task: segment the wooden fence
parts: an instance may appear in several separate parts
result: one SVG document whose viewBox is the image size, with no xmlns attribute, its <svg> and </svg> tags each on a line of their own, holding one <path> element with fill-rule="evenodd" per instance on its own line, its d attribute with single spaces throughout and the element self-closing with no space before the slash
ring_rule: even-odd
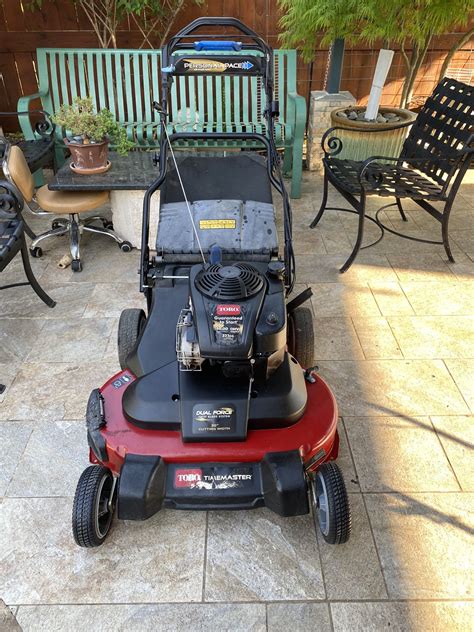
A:
<svg viewBox="0 0 474 632">
<path fill-rule="evenodd" d="M 31 12 L 25 8 L 28 0 L 0 0 L 0 110 L 15 110 L 19 96 L 36 92 L 37 86 L 35 50 L 40 47 L 65 47 L 70 48 L 97 47 L 97 40 L 86 17 L 71 0 L 45 0 L 41 10 Z M 238 17 L 266 38 L 272 46 L 278 47 L 278 16 L 276 0 L 208 0 L 201 6 L 191 5 L 179 15 L 173 30 L 178 29 L 199 15 L 228 15 Z M 358 47 L 347 49 L 345 54 L 341 89 L 348 90 L 363 104 L 367 98 L 377 57 L 376 48 Z M 435 39 L 416 80 L 414 97 L 424 97 L 429 94 L 436 82 L 441 64 L 448 50 L 458 38 L 458 34 L 451 33 Z M 324 88 L 328 50 L 322 49 L 316 53 L 312 66 L 298 59 L 298 92 L 307 97 L 310 91 Z M 401 90 L 404 67 L 400 53 L 396 52 L 383 95 L 383 105 L 397 105 Z M 140 32 L 128 21 L 121 25 L 118 35 L 118 47 L 136 48 L 143 42 Z M 472 41 L 456 54 L 453 63 L 457 68 L 472 68 L 474 62 L 473 45 Z M 15 124 L 13 119 L 6 124 L 6 128 Z"/>
</svg>

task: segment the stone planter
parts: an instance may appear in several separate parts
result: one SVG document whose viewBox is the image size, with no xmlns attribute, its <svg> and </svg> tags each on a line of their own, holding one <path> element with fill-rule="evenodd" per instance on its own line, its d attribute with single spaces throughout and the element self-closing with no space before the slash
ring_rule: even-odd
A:
<svg viewBox="0 0 474 632">
<path fill-rule="evenodd" d="M 100 143 L 76 143 L 66 138 L 64 141 L 71 153 L 72 160 L 70 167 L 76 173 L 84 175 L 102 173 L 106 171 L 110 168 L 111 164 L 108 159 L 109 141 L 107 140 Z"/>
<path fill-rule="evenodd" d="M 383 117 L 389 115 L 387 122 L 375 122 L 346 118 L 337 114 L 346 111 L 343 107 L 331 111 L 331 126 L 341 127 L 345 131 L 336 131 L 334 135 L 342 139 L 344 149 L 335 157 L 342 159 L 361 161 L 371 156 L 382 155 L 380 156 L 398 157 L 407 134 L 410 128 L 402 126 L 415 120 L 416 114 L 407 109 L 380 107 L 379 114 Z M 380 130 L 375 133 L 364 134 L 365 131 L 369 132 L 373 130 Z"/>
<path fill-rule="evenodd" d="M 145 192 L 140 190 L 112 190 L 110 195 L 111 201 L 112 219 L 115 231 L 124 239 L 130 242 L 136 248 L 140 249 L 141 245 L 141 236 L 143 209 L 143 200 Z M 155 250 L 156 246 L 157 231 L 159 215 L 159 208 L 160 194 L 159 191 L 152 196 L 150 214 L 149 246 L 151 250 Z"/>
</svg>

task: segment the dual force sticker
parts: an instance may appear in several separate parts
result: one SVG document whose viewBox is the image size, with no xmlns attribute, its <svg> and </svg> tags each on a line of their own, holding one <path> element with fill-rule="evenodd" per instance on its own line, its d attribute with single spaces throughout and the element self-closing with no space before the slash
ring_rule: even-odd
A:
<svg viewBox="0 0 474 632">
<path fill-rule="evenodd" d="M 194 435 L 205 434 L 212 434 L 218 432 L 235 432 L 235 407 L 229 404 L 218 405 L 207 403 L 201 403 L 193 406 L 192 427 Z"/>
</svg>

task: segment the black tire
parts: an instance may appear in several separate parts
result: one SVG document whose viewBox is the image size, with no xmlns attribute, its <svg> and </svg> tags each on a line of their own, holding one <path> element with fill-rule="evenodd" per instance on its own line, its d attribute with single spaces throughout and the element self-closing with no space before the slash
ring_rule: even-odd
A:
<svg viewBox="0 0 474 632">
<path fill-rule="evenodd" d="M 144 328 L 146 321 L 146 317 L 144 311 L 138 308 L 131 308 L 123 311 L 120 317 L 118 329 L 118 353 L 120 366 L 123 371 L 127 368 L 126 363 L 127 357 L 134 348 Z"/>
<path fill-rule="evenodd" d="M 301 306 L 291 311 L 288 317 L 288 350 L 298 361 L 303 368 L 310 368 L 314 366 L 314 335 L 312 313 L 308 307 Z"/>
<path fill-rule="evenodd" d="M 82 264 L 80 260 L 73 260 L 71 263 L 71 268 L 73 271 L 74 272 L 81 272 L 83 268 L 82 269 Z"/>
<path fill-rule="evenodd" d="M 109 220 L 104 220 L 102 221 L 104 229 L 108 229 L 113 230 L 113 223 Z"/>
<path fill-rule="evenodd" d="M 30 253 L 34 258 L 38 258 L 42 257 L 43 253 L 42 249 L 40 247 L 36 247 L 34 248 L 30 248 Z"/>
<path fill-rule="evenodd" d="M 119 244 L 119 246 L 122 252 L 132 252 L 130 251 L 134 248 L 133 247 L 131 243 L 127 241 L 123 241 L 123 242 Z"/>
<path fill-rule="evenodd" d="M 107 536 L 112 522 L 114 510 L 114 500 L 111 496 L 114 485 L 113 477 L 109 469 L 101 465 L 93 465 L 86 468 L 79 479 L 74 499 L 72 518 L 72 529 L 75 542 L 82 547 L 90 548 L 100 546 Z"/>
<path fill-rule="evenodd" d="M 326 462 L 321 465 L 310 480 L 310 497 L 315 525 L 321 532 L 326 542 L 333 544 L 343 544 L 349 540 L 351 529 L 351 515 L 349 501 L 343 477 L 339 467 L 333 462 Z M 323 510 L 323 499 L 325 506 Z"/>
</svg>

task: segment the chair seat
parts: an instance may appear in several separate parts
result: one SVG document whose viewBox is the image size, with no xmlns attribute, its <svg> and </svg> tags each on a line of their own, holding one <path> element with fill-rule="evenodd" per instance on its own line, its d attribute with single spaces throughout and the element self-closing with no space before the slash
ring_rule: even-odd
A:
<svg viewBox="0 0 474 632">
<path fill-rule="evenodd" d="M 24 228 L 23 220 L 15 218 L 16 219 L 0 220 L 0 271 L 2 271 L 15 256 L 21 247 L 21 240 Z"/>
<path fill-rule="evenodd" d="M 109 193 L 106 191 L 84 191 L 79 192 L 53 191 L 49 190 L 47 184 L 36 191 L 36 199 L 39 205 L 44 210 L 59 215 L 66 215 L 90 211 L 100 207 L 109 201 Z"/>
<path fill-rule="evenodd" d="M 395 164 L 379 162 L 370 164 L 370 177 L 364 181 L 364 187 L 367 194 L 389 197 L 420 199 L 442 200 L 447 199 L 440 194 L 442 190 L 440 186 L 413 169 Z M 333 158 L 328 157 L 323 161 L 327 169 L 328 177 L 340 188 L 352 194 L 360 194 L 361 188 L 358 177 L 358 173 L 363 163 L 359 161 Z"/>
</svg>

